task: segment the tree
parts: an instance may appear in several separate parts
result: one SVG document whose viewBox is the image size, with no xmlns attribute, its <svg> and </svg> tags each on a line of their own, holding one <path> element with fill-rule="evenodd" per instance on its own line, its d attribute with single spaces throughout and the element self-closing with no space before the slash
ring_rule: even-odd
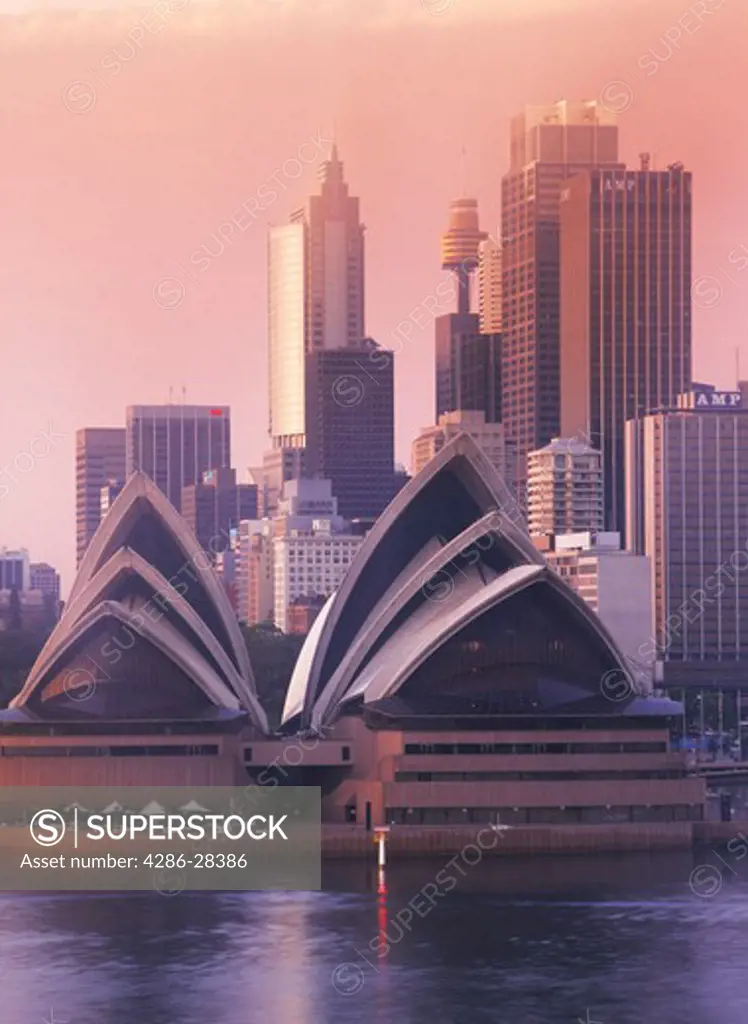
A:
<svg viewBox="0 0 748 1024">
<path fill-rule="evenodd" d="M 46 628 L 36 629 L 15 628 L 10 627 L 0 633 L 0 707 L 4 707 L 20 691 L 27 676 L 46 640 L 50 630 Z"/>
<path fill-rule="evenodd" d="M 284 634 L 271 623 L 266 622 L 251 626 L 242 623 L 241 627 L 254 673 L 259 698 L 267 713 L 272 727 L 279 724 L 285 695 L 295 664 L 306 636 L 295 634 Z"/>
<path fill-rule="evenodd" d="M 51 630 L 55 625 L 58 620 L 58 603 L 53 593 L 44 593 L 43 598 L 44 624 L 46 629 Z"/>
<path fill-rule="evenodd" d="M 18 589 L 15 585 L 10 591 L 9 604 L 9 614 L 8 625 L 10 630 L 20 630 L 22 626 L 22 613 L 20 597 Z"/>
</svg>

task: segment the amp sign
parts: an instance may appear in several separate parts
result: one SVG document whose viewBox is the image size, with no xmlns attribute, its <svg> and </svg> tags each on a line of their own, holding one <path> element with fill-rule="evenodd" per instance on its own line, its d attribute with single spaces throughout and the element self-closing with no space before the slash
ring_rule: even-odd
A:
<svg viewBox="0 0 748 1024">
<path fill-rule="evenodd" d="M 712 410 L 721 409 L 732 410 L 741 408 L 742 404 L 742 395 L 740 391 L 723 391 L 695 390 L 693 393 L 693 407 L 696 409 L 708 409 Z"/>
</svg>

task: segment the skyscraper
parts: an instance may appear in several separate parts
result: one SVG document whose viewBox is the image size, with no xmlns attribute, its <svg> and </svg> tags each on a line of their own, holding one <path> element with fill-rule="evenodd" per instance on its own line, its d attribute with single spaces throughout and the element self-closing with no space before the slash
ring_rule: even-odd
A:
<svg viewBox="0 0 748 1024">
<path fill-rule="evenodd" d="M 442 268 L 453 272 L 457 294 L 457 312 L 440 315 L 435 321 L 436 390 L 435 403 L 435 423 L 445 413 L 460 411 L 483 411 L 487 422 L 498 422 L 501 418 L 501 339 L 499 334 L 482 334 L 479 315 L 471 310 L 471 280 L 478 263 L 479 247 L 486 234 L 479 229 L 477 203 L 474 199 L 462 198 L 451 203 L 448 228 L 442 237 Z"/>
<path fill-rule="evenodd" d="M 197 406 L 170 404 L 154 406 L 129 406 L 126 415 L 126 462 L 127 476 L 138 470 L 146 473 L 166 495 L 173 506 L 180 512 L 183 488 L 201 481 L 206 470 L 230 467 L 230 409 L 226 406 Z"/>
<path fill-rule="evenodd" d="M 605 492 L 605 529 L 625 533 L 625 477 L 624 440 L 626 420 L 677 404 L 678 395 L 688 392 L 691 385 L 691 175 L 678 163 L 663 171 L 650 171 L 646 154 L 639 170 L 590 170 L 570 180 L 565 186 L 561 204 L 561 423 L 563 434 L 585 433 L 603 453 Z"/>
<path fill-rule="evenodd" d="M 663 682 L 667 685 L 721 685 L 744 687 L 748 655 L 748 554 L 745 547 L 748 534 L 748 411 L 730 403 L 695 402 L 692 409 L 678 408 L 654 413 L 626 423 L 628 548 L 651 557 L 654 601 L 654 621 L 651 639 L 641 658 L 663 661 Z"/>
<path fill-rule="evenodd" d="M 530 107 L 512 119 L 510 127 L 510 167 L 502 182 L 502 417 L 508 442 L 515 443 L 520 486 L 526 479 L 527 453 L 548 443 L 560 434 L 560 284 L 559 205 L 563 184 L 570 176 L 590 167 L 624 167 L 618 163 L 618 132 L 614 116 L 592 100 L 574 104 L 561 101 L 547 106 Z"/>
<path fill-rule="evenodd" d="M 479 244 L 478 263 L 478 300 L 480 329 L 482 334 L 501 334 L 502 328 L 502 260 L 501 247 L 495 239 L 488 237 Z"/>
<path fill-rule="evenodd" d="M 319 349 L 307 355 L 307 430 L 306 469 L 309 475 L 330 480 L 340 513 L 345 519 L 376 519 L 395 495 L 394 458 L 394 355 L 366 338 L 359 346 L 342 349 Z"/>
<path fill-rule="evenodd" d="M 478 313 L 451 313 L 437 317 L 435 321 L 436 389 L 435 421 L 448 412 L 459 411 L 479 411 L 484 413 L 487 423 L 501 422 L 501 336 L 497 334 L 481 334 Z"/>
<path fill-rule="evenodd" d="M 76 431 L 76 564 L 80 565 L 83 555 L 101 520 L 101 490 L 107 483 L 124 482 L 126 467 L 126 432 L 124 428 L 84 428 Z"/>
<path fill-rule="evenodd" d="M 212 558 L 230 548 L 231 532 L 237 529 L 241 520 L 256 520 L 258 515 L 258 490 L 256 485 L 236 484 L 236 473 L 234 469 L 223 468 L 204 472 L 201 481 L 183 488 L 181 497 L 182 515 L 194 533 L 202 549 Z"/>
<path fill-rule="evenodd" d="M 330 159 L 323 165 L 321 193 L 309 198 L 306 208 L 295 211 L 289 224 L 270 228 L 268 249 L 269 297 L 270 428 L 272 447 L 304 447 L 306 431 L 305 404 L 305 356 L 312 351 L 358 346 L 364 337 L 364 225 L 360 222 L 359 199 L 350 195 L 337 149 L 334 145 Z"/>
<path fill-rule="evenodd" d="M 555 438 L 546 446 L 530 453 L 528 457 L 528 528 L 531 536 L 538 537 L 573 533 L 584 531 L 595 533 L 603 529 L 603 479 L 600 453 L 582 441 L 572 438 Z"/>
<path fill-rule="evenodd" d="M 265 511 L 274 510 L 284 482 L 304 476 L 331 479 L 342 512 L 351 519 L 370 519 L 378 516 L 394 495 L 394 432 L 393 357 L 364 336 L 364 227 L 360 222 L 359 199 L 350 196 L 336 146 L 323 168 L 321 194 L 310 197 L 306 207 L 294 213 L 288 225 L 271 228 L 269 240 L 269 328 L 271 452 L 264 459 L 263 487 Z"/>
</svg>

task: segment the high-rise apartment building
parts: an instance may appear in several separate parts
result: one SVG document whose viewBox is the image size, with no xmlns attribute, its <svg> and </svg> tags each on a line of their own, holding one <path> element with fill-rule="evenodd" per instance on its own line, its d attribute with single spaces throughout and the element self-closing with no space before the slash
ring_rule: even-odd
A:
<svg viewBox="0 0 748 1024">
<path fill-rule="evenodd" d="M 494 238 L 487 237 L 480 243 L 478 253 L 478 297 L 479 323 L 481 334 L 500 335 L 502 331 L 502 269 L 501 246 Z"/>
<path fill-rule="evenodd" d="M 626 421 L 649 412 L 675 407 L 679 395 L 691 388 L 691 174 L 677 163 L 662 171 L 650 170 L 648 155 L 643 155 L 640 170 L 596 169 L 585 172 L 565 183 L 561 204 L 561 430 L 567 436 L 583 431 L 603 454 L 606 529 L 625 533 L 625 473 L 624 442 Z"/>
<path fill-rule="evenodd" d="M 182 488 L 201 482 L 204 471 L 230 467 L 230 411 L 228 406 L 200 406 L 168 404 L 153 406 L 129 406 L 126 415 L 126 466 L 127 476 L 138 470 L 146 473 L 164 493 L 177 511 L 181 511 Z"/>
<path fill-rule="evenodd" d="M 392 499 L 396 489 L 394 474 L 394 354 L 366 338 L 359 346 L 342 349 L 318 349 L 307 355 L 306 384 L 306 439 L 305 468 L 309 476 L 330 479 L 340 513 L 346 519 L 374 519 L 380 515 Z"/>
<path fill-rule="evenodd" d="M 126 431 L 122 428 L 84 428 L 76 431 L 76 558 L 78 567 L 101 520 L 101 489 L 110 481 L 124 481 L 126 469 Z"/>
<path fill-rule="evenodd" d="M 566 180 L 584 169 L 598 167 L 624 168 L 618 161 L 618 132 L 614 116 L 593 100 L 576 103 L 561 101 L 547 106 L 531 107 L 512 119 L 510 127 L 510 167 L 502 182 L 502 417 L 508 441 L 516 445 L 520 490 L 526 479 L 527 453 L 542 447 L 560 434 L 560 278 L 559 211 L 561 194 Z"/>
<path fill-rule="evenodd" d="M 603 529 L 603 479 L 601 453 L 575 438 L 554 438 L 551 443 L 530 453 L 528 457 L 527 486 L 528 528 L 531 536 L 537 537 L 586 531 L 593 533 Z"/>
<path fill-rule="evenodd" d="M 234 469 L 225 468 L 204 471 L 201 482 L 183 488 L 181 498 L 182 515 L 194 533 L 202 549 L 213 558 L 219 553 L 227 551 L 231 545 L 232 531 L 237 529 L 241 520 L 256 520 L 258 515 L 258 491 L 255 485 L 236 483 L 236 473 Z"/>
<path fill-rule="evenodd" d="M 712 402 L 689 409 L 674 409 L 647 415 L 626 424 L 628 548 L 651 558 L 654 601 L 654 626 L 649 649 L 642 654 L 665 662 L 665 680 L 744 681 L 748 654 L 748 465 L 748 410 Z"/>
<path fill-rule="evenodd" d="M 305 356 L 311 352 L 359 345 L 364 337 L 364 226 L 360 221 L 359 200 L 349 194 L 337 148 L 333 146 L 330 160 L 323 166 L 321 194 L 309 197 L 306 208 L 296 211 L 288 224 L 270 228 L 268 249 L 269 303 L 270 435 L 273 447 L 303 447 L 305 443 L 306 415 Z"/>
</svg>

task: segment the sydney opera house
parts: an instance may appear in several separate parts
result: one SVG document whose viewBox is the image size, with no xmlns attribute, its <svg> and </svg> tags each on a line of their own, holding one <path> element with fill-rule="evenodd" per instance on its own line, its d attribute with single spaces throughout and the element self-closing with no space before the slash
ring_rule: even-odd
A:
<svg viewBox="0 0 748 1024">
<path fill-rule="evenodd" d="M 327 601 L 305 641 L 289 685 L 281 722 L 272 733 L 257 694 L 243 638 L 223 589 L 187 527 L 156 486 L 141 474 L 131 477 L 95 536 L 83 561 L 66 609 L 17 698 L 0 717 L 0 783 L 226 784 L 275 781 L 320 785 L 326 820 L 370 825 L 445 825 L 496 819 L 511 824 L 583 824 L 692 821 L 703 817 L 703 783 L 687 774 L 683 755 L 668 750 L 669 719 L 680 706 L 635 691 L 617 643 L 588 606 L 553 572 L 506 509 L 504 485 L 476 444 L 465 434 L 453 440 L 403 488 L 369 533 L 339 590 Z"/>
</svg>

